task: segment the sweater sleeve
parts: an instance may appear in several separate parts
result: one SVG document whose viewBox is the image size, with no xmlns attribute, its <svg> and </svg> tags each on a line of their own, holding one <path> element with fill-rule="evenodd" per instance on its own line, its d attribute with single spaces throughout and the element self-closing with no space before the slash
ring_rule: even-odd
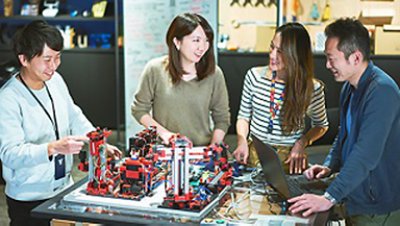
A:
<svg viewBox="0 0 400 226">
<path fill-rule="evenodd" d="M 339 171 L 340 169 L 340 154 L 338 145 L 339 135 L 337 135 L 327 156 L 324 161 L 323 165 L 331 169 L 332 173 L 335 173 Z"/>
<path fill-rule="evenodd" d="M 5 167 L 12 169 L 16 169 L 26 167 L 32 167 L 42 163 L 46 163 L 49 162 L 47 151 L 47 142 L 39 143 L 31 143 L 25 141 L 25 132 L 23 128 L 23 116 L 20 110 L 20 105 L 14 96 L 19 95 L 12 92 L 3 92 L 0 96 L 0 158 Z M 42 131 L 41 137 L 38 134 L 38 139 L 46 139 L 46 137 L 53 135 L 53 131 Z M 35 112 L 31 113 L 35 115 Z M 42 128 L 36 128 L 40 130 Z"/>
<path fill-rule="evenodd" d="M 221 129 L 226 133 L 230 125 L 230 116 L 229 105 L 228 94 L 224 76 L 223 73 L 219 67 L 217 67 L 215 77 L 216 75 L 215 81 L 211 103 L 211 112 L 212 118 L 215 124 L 214 129 Z"/>
<path fill-rule="evenodd" d="M 154 99 L 154 95 L 155 89 L 153 85 L 154 84 L 153 77 L 154 72 L 153 67 L 151 62 L 147 63 L 143 71 L 141 76 L 139 85 L 134 97 L 133 103 L 131 105 L 131 113 L 133 117 L 138 121 L 136 122 L 140 122 L 140 120 L 145 114 L 149 114 L 152 108 Z"/>
</svg>

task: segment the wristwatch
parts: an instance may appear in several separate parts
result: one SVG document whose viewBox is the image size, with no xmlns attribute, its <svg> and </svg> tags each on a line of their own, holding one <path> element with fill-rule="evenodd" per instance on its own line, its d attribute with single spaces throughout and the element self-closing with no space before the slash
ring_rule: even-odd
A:
<svg viewBox="0 0 400 226">
<path fill-rule="evenodd" d="M 333 197 L 327 192 L 325 192 L 323 196 L 325 196 L 323 197 L 330 201 L 333 205 L 337 204 L 337 200 Z"/>
</svg>

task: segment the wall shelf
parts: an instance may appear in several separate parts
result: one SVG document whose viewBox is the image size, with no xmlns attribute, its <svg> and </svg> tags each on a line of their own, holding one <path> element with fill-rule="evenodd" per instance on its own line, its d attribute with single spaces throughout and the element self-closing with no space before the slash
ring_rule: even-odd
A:
<svg viewBox="0 0 400 226">
<path fill-rule="evenodd" d="M 113 22 L 115 17 L 111 16 L 107 16 L 100 18 L 90 17 L 86 17 L 80 16 L 72 17 L 68 15 L 61 15 L 54 17 L 34 16 L 25 16 L 17 15 L 15 16 L 11 16 L 7 17 L 1 16 L 0 18 L 0 22 L 3 21 L 19 21 L 24 20 L 28 21 L 37 20 L 56 21 L 77 21 L 82 22 L 86 21 L 91 22 L 98 21 L 102 22 L 107 21 Z"/>
<path fill-rule="evenodd" d="M 92 41 L 96 42 L 96 46 L 101 46 L 104 42 L 108 41 L 111 46 L 110 48 L 74 48 L 68 49 L 64 48 L 62 52 L 62 63 L 58 69 L 67 84 L 71 94 L 74 98 L 75 103 L 80 107 L 88 118 L 95 126 L 106 127 L 117 130 L 119 143 L 119 128 L 124 118 L 121 109 L 121 98 L 123 95 L 123 88 L 121 85 L 121 76 L 123 65 L 123 61 L 121 61 L 123 50 L 118 47 L 118 36 L 121 35 L 119 31 L 122 22 L 121 17 L 122 12 L 119 9 L 122 0 L 108 0 L 105 16 L 100 18 L 90 17 L 83 17 L 82 12 L 86 10 L 91 11 L 93 1 L 71 0 L 60 2 L 60 14 L 54 17 L 45 17 L 41 15 L 42 6 L 38 16 L 23 16 L 19 15 L 22 4 L 28 2 L 24 0 L 14 0 L 13 16 L 4 17 L 2 8 L 0 11 L 0 62 L 6 62 L 15 58 L 12 49 L 12 36 L 18 28 L 35 20 L 42 20 L 47 21 L 50 25 L 60 26 L 61 29 L 65 29 L 69 26 L 74 29 L 75 35 L 73 43 L 77 46 L 76 39 L 78 35 L 88 35 L 88 44 L 90 47 Z M 72 17 L 67 13 L 75 10 L 79 12 L 76 17 Z M 89 39 L 91 34 L 95 34 L 100 36 L 93 39 Z M 108 35 L 103 39 L 102 34 L 111 34 L 111 39 Z M 0 9 L 3 6 L 0 0 Z"/>
</svg>

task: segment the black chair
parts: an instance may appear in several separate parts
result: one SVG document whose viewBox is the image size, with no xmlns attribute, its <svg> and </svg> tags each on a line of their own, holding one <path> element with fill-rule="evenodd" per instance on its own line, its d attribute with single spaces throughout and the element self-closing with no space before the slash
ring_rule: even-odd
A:
<svg viewBox="0 0 400 226">
<path fill-rule="evenodd" d="M 327 111 L 327 116 L 329 124 L 329 128 L 327 132 L 325 133 L 323 137 L 322 137 L 318 140 L 314 142 L 314 145 L 331 145 L 336 137 L 337 133 L 338 133 L 339 123 L 339 116 L 340 118 L 339 112 L 339 108 L 337 107 L 333 108 L 328 108 Z"/>
<path fill-rule="evenodd" d="M 2 87 L 8 80 L 11 76 L 13 74 L 18 71 L 18 66 L 17 62 L 14 61 L 16 60 L 7 60 L 9 61 L 1 62 L 0 63 L 0 87 Z"/>
<path fill-rule="evenodd" d="M 10 60 L 2 63 L 0 61 L 0 88 L 6 83 L 13 73 L 15 73 L 17 70 L 18 65 L 17 64 L 14 60 Z M 5 184 L 5 182 L 2 176 L 2 164 L 0 160 L 0 184 Z"/>
<path fill-rule="evenodd" d="M 309 163 L 314 164 L 322 164 L 330 150 L 331 147 L 338 133 L 339 123 L 339 108 L 335 107 L 337 108 L 328 108 L 327 111 L 327 115 L 329 124 L 329 128 L 327 132 L 325 133 L 323 137 L 316 141 L 311 146 L 306 148 Z M 308 129 L 309 127 L 309 120 L 307 120 L 306 125 L 308 122 Z"/>
</svg>

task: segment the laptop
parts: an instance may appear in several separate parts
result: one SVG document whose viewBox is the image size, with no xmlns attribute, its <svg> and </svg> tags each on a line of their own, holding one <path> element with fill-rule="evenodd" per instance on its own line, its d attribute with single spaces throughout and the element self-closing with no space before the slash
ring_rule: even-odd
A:
<svg viewBox="0 0 400 226">
<path fill-rule="evenodd" d="M 259 158 L 263 173 L 266 181 L 283 199 L 288 199 L 300 195 L 304 193 L 323 194 L 325 190 L 328 186 L 328 183 L 322 180 L 309 180 L 303 175 L 288 175 L 286 174 L 277 154 L 276 149 L 270 145 L 264 143 L 254 136 L 252 136 L 253 143 Z"/>
</svg>

